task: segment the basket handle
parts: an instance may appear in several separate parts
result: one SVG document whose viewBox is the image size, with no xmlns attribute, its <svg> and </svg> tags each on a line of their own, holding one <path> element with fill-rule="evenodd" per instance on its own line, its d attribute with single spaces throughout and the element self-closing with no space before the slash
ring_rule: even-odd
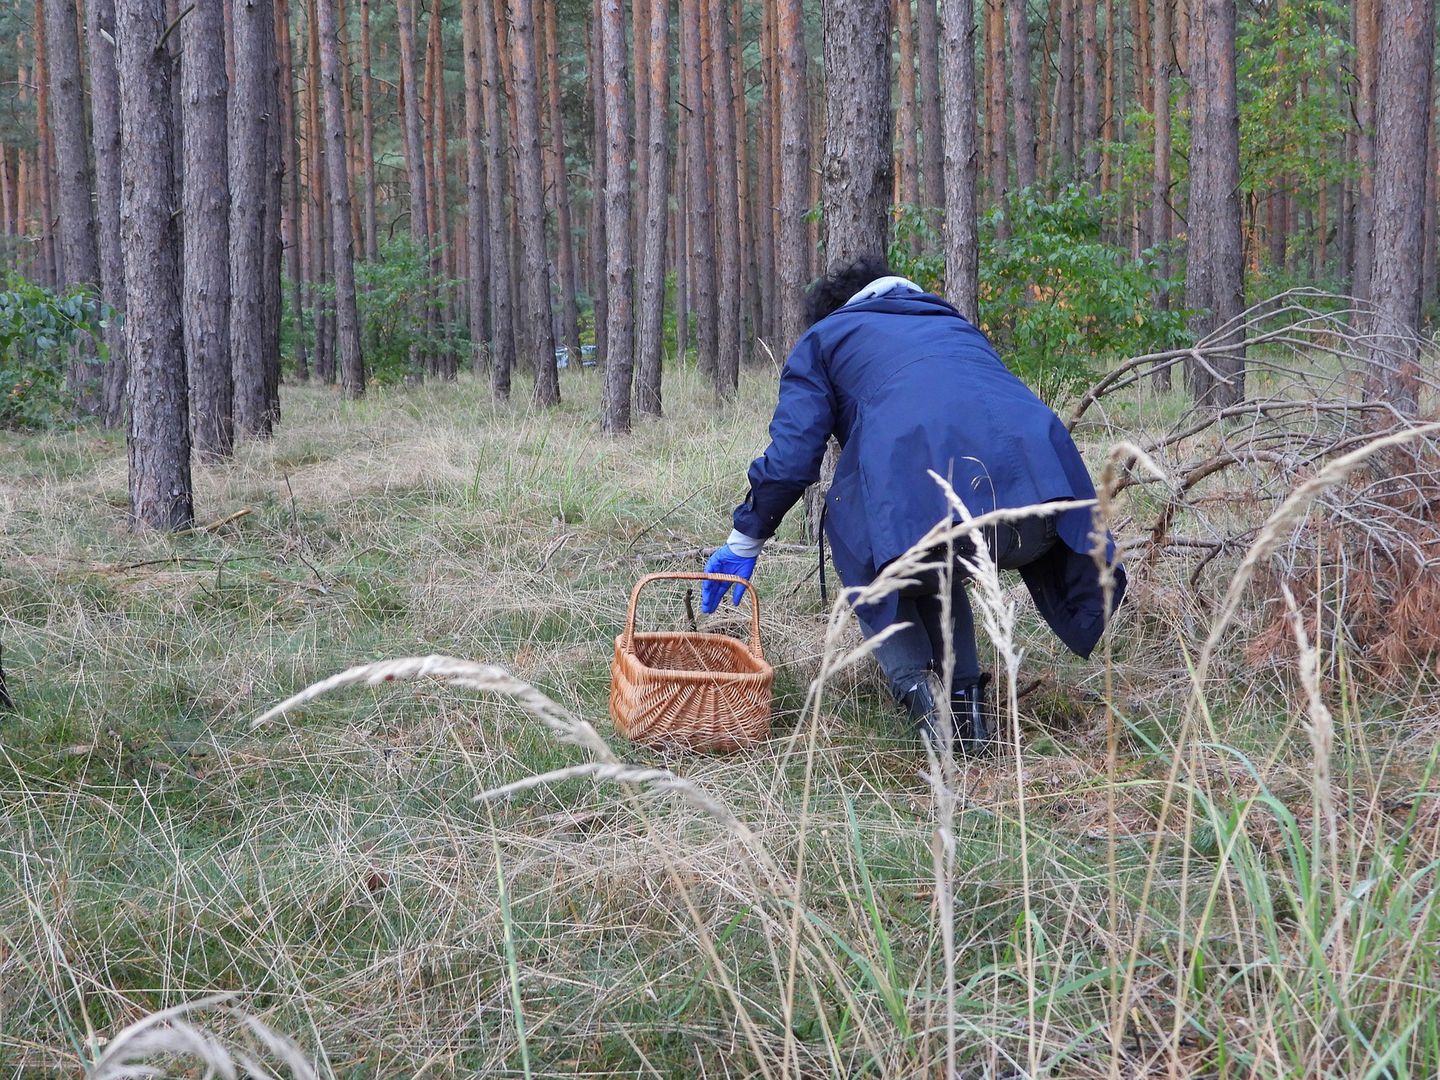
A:
<svg viewBox="0 0 1440 1080">
<path fill-rule="evenodd" d="M 633 650 L 633 639 L 638 600 L 641 590 L 648 584 L 657 580 L 677 580 L 720 581 L 744 585 L 751 600 L 751 619 L 749 643 L 749 650 L 756 659 L 763 660 L 759 629 L 760 614 L 758 597 L 753 586 L 747 579 L 733 575 L 699 572 L 651 573 L 641 578 L 632 589 L 622 638 L 627 651 Z"/>
</svg>

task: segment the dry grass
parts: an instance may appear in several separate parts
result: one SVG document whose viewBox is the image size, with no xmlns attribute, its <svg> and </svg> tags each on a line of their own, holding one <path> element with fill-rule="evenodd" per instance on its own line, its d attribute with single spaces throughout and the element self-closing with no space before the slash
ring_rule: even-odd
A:
<svg viewBox="0 0 1440 1080">
<path fill-rule="evenodd" d="M 820 609 L 803 550 L 767 553 L 757 577 L 777 679 L 777 737 L 761 749 L 721 758 L 655 754 L 613 739 L 604 709 L 609 654 L 631 583 L 643 570 L 696 564 L 646 558 L 717 543 L 763 435 L 774 384 L 754 375 L 732 416 L 713 416 L 705 389 L 683 375 L 666 388 L 671 418 L 618 442 L 595 433 L 596 386 L 572 377 L 559 416 L 492 407 L 477 386 L 429 387 L 346 406 L 319 389 L 292 392 L 280 437 L 196 476 L 202 518 L 255 511 L 212 533 L 174 539 L 124 531 L 123 447 L 92 432 L 0 441 L 0 645 L 21 713 L 0 721 L 0 1061 L 13 1074 L 80 1073 L 137 1022 L 168 1037 L 147 1046 L 318 1076 L 600 1075 L 881 1076 L 1423 1076 L 1440 1069 L 1434 862 L 1440 855 L 1429 684 L 1381 697 L 1292 617 L 1299 668 L 1246 670 L 1245 647 L 1279 594 L 1247 589 L 1206 681 L 1190 677 L 1218 600 L 1188 586 L 1192 562 L 1137 559 L 1136 589 L 1099 664 L 1060 657 L 1009 578 L 976 588 L 1010 696 L 1016 753 L 986 765 L 928 763 L 888 705 L 850 622 Z M 1113 410 L 1139 446 L 1178 419 L 1173 399 Z M 269 707 L 344 668 L 410 656 L 430 659 L 366 669 L 256 726 Z M 1222 474 L 1174 512 L 1174 530 L 1196 529 L 1229 480 Z M 1125 540 L 1158 502 L 1142 484 L 1114 498 Z M 236 995 L 211 1023 L 151 1015 L 219 992 Z M 680 625 L 679 592 L 660 591 L 641 621 Z M 1118 429 L 1087 432 L 1097 470 Z M 1244 551 L 1225 551 L 1206 571 L 1224 583 Z M 1269 513 L 1230 500 L 1223 518 Z"/>
</svg>

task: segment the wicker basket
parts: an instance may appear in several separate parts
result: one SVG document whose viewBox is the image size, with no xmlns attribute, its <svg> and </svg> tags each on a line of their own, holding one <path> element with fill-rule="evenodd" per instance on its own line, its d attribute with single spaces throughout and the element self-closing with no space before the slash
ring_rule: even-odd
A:
<svg viewBox="0 0 1440 1080">
<path fill-rule="evenodd" d="M 711 751 L 729 751 L 759 742 L 769 735 L 773 670 L 763 657 L 759 634 L 759 606 L 755 591 L 744 579 L 727 575 L 696 573 L 660 573 L 643 577 L 633 588 L 623 633 L 616 639 L 611 679 L 610 712 L 618 733 L 638 743 Z M 725 635 L 696 632 L 635 633 L 636 610 L 640 592 L 648 583 L 659 579 L 714 580 L 746 584 L 751 601 L 751 629 L 748 643 Z"/>
</svg>

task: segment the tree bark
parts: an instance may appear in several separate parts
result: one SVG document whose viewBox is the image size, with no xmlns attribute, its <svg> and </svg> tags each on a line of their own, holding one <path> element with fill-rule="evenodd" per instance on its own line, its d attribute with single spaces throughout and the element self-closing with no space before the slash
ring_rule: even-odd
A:
<svg viewBox="0 0 1440 1080">
<path fill-rule="evenodd" d="M 571 201 L 561 94 L 560 67 L 561 55 L 558 46 L 558 13 L 553 3 L 542 3 L 545 28 L 545 49 L 547 56 L 548 107 L 554 168 L 553 202 L 556 208 L 556 252 L 557 278 L 560 295 L 560 331 L 572 364 L 579 370 L 581 364 L 579 334 L 577 263 L 574 249 Z M 668 100 L 667 95 L 662 101 L 662 108 Z"/>
<path fill-rule="evenodd" d="M 336 382 L 333 300 L 326 298 L 321 291 L 331 277 L 332 250 L 329 238 L 328 189 L 325 160 L 325 141 L 322 131 L 320 96 L 321 84 L 318 25 L 314 0 L 308 0 L 307 66 L 306 89 L 307 209 L 310 222 L 309 253 L 311 268 L 310 278 L 314 328 L 316 373 L 327 386 Z"/>
<path fill-rule="evenodd" d="M 937 0 L 916 0 L 916 22 L 919 69 L 919 87 L 923 193 L 923 200 L 927 206 L 937 209 L 945 205 L 946 198 L 943 173 L 944 150 L 939 51 L 939 33 L 937 25 Z"/>
<path fill-rule="evenodd" d="M 917 73 L 916 69 L 914 19 L 910 0 L 895 0 L 896 28 L 899 46 L 899 107 L 897 119 L 901 149 L 898 165 L 899 202 L 911 206 L 919 205 L 919 144 L 917 128 Z"/>
<path fill-rule="evenodd" d="M 655 0 L 651 7 L 647 31 L 649 68 L 646 77 L 648 130 L 646 151 L 640 162 L 647 174 L 648 199 L 638 303 L 640 326 L 636 397 L 640 413 L 659 417 L 662 411 L 662 380 L 666 283 L 666 231 L 668 223 L 669 69 L 668 63 L 669 45 L 668 3 L 664 0 Z"/>
<path fill-rule="evenodd" d="M 114 0 L 89 0 L 87 7 L 87 31 L 92 107 L 92 141 L 94 155 L 101 299 L 117 312 L 125 311 L 124 260 L 120 240 L 120 138 L 118 77 L 114 41 L 115 17 Z M 109 357 L 104 369 L 101 413 L 105 427 L 116 428 L 124 422 L 126 373 L 123 320 L 112 317 L 104 332 Z"/>
<path fill-rule="evenodd" d="M 1097 14 L 1097 0 L 1079 0 L 1081 8 L 1082 67 L 1082 101 L 1080 113 L 1080 124 L 1084 177 L 1093 196 L 1100 193 L 1101 172 L 1100 155 L 1100 92 Z"/>
<path fill-rule="evenodd" d="M 1426 146 L 1434 63 L 1434 5 L 1426 0 L 1387 0 L 1381 5 L 1378 59 L 1375 159 L 1374 253 L 1370 287 L 1375 317 L 1371 358 L 1371 381 L 1374 394 L 1408 415 L 1415 416 L 1419 405 L 1419 365 L 1423 229 L 1425 186 Z"/>
<path fill-rule="evenodd" d="M 340 84 L 342 73 L 334 0 L 316 0 L 320 40 L 324 118 L 328 146 L 326 156 L 330 193 L 331 243 L 334 257 L 338 352 L 342 390 L 346 398 L 357 399 L 364 396 L 365 382 L 354 273 L 354 244 L 345 135 L 345 114 Z"/>
<path fill-rule="evenodd" d="M 495 23 L 486 4 L 476 15 L 481 47 L 485 90 L 484 105 L 486 132 L 486 172 L 490 262 L 488 278 L 491 316 L 491 387 L 493 396 L 500 401 L 509 400 L 515 357 L 514 329 L 510 287 L 511 261 L 509 220 L 505 204 L 508 170 L 507 140 L 503 115 L 498 41 Z M 462 0 L 467 3 L 485 3 L 485 0 Z"/>
<path fill-rule="evenodd" d="M 513 77 L 512 104 L 520 139 L 518 143 L 516 195 L 523 251 L 526 307 L 521 338 L 535 370 L 534 401 L 543 407 L 559 404 L 560 396 L 551 311 L 551 297 L 545 228 L 535 34 L 531 0 L 510 0 L 512 64 Z M 626 330 L 631 328 L 627 311 Z"/>
<path fill-rule="evenodd" d="M 486 210 L 485 128 L 482 101 L 482 66 L 479 21 L 474 0 L 461 0 L 463 64 L 465 92 L 465 131 L 467 176 L 466 253 L 467 272 L 466 279 L 472 348 L 472 367 L 477 375 L 482 369 L 484 328 L 489 301 L 485 258 Z"/>
<path fill-rule="evenodd" d="M 89 171 L 89 142 L 85 136 L 85 86 L 81 78 L 81 43 L 75 28 L 75 0 L 45 0 L 45 42 L 49 71 L 50 133 L 55 141 L 55 158 L 59 197 L 59 252 L 56 261 L 56 280 L 60 288 L 99 284 L 99 256 L 95 248 L 95 223 L 91 213 L 91 175 Z"/>
<path fill-rule="evenodd" d="M 887 247 L 892 176 L 890 64 L 888 42 L 889 3 L 885 0 L 830 0 L 824 7 L 825 87 L 826 126 L 823 189 L 826 263 L 829 268 L 845 265 L 861 255 L 883 255 Z"/>
<path fill-rule="evenodd" d="M 361 168 L 363 180 L 363 225 L 365 258 L 371 262 L 378 261 L 377 201 L 374 140 L 375 125 L 373 96 L 372 55 L 370 32 L 370 0 L 360 0 L 361 94 Z M 462 7 L 470 8 L 470 0 L 462 0 Z"/>
<path fill-rule="evenodd" d="M 978 209 L 976 189 L 977 134 L 976 125 L 976 93 L 974 35 L 975 25 L 973 0 L 944 0 L 943 54 L 947 92 L 945 106 L 945 141 L 946 217 L 945 246 L 947 295 L 963 316 L 978 324 Z"/>
<path fill-rule="evenodd" d="M 631 383 L 633 364 L 631 257 L 630 231 L 626 226 L 630 218 L 627 66 L 623 0 L 601 0 L 602 70 L 606 73 L 605 86 L 606 173 L 607 265 L 609 316 L 606 328 L 607 341 L 602 430 L 612 434 L 628 433 L 631 428 Z"/>
<path fill-rule="evenodd" d="M 592 0 L 592 14 L 589 37 L 591 58 L 589 84 L 592 120 L 591 143 L 591 271 L 594 291 L 592 301 L 595 342 L 598 365 L 603 369 L 607 368 L 608 287 L 607 283 L 608 233 L 605 211 L 606 160 L 608 156 L 608 129 L 606 125 L 603 32 L 601 0 Z"/>
<path fill-rule="evenodd" d="M 988 146 L 987 175 L 992 199 L 995 205 L 1003 206 L 1008 187 L 1008 128 L 1006 118 L 1006 35 L 1004 14 L 1000 6 L 1002 0 L 984 0 L 985 6 L 987 55 L 986 66 L 987 119 L 990 125 L 990 136 Z"/>
<path fill-rule="evenodd" d="M 1011 100 L 1014 113 L 1014 128 L 1017 184 L 1020 189 L 1033 187 L 1037 181 L 1036 126 L 1029 27 L 1026 0 L 1007 0 L 1007 7 L 1011 63 Z"/>
<path fill-rule="evenodd" d="M 1064 183 L 1074 178 L 1075 165 L 1075 26 L 1074 11 L 1076 0 L 1060 0 L 1060 20 L 1058 32 L 1058 58 L 1056 106 L 1052 123 L 1055 151 L 1054 176 Z"/>
<path fill-rule="evenodd" d="M 236 75 L 229 98 L 230 250 L 231 311 L 230 318 L 232 375 L 234 387 L 234 426 L 237 437 L 269 437 L 274 427 L 267 384 L 265 289 L 267 212 L 267 127 L 271 121 L 273 105 L 272 59 L 273 19 L 270 0 L 233 0 L 232 28 Z"/>
<path fill-rule="evenodd" d="M 1363 301 L 1371 298 L 1371 280 L 1374 267 L 1377 151 L 1377 105 L 1380 10 L 1386 5 L 1380 0 L 1354 0 L 1355 94 L 1355 111 L 1358 133 L 1357 137 L 1358 193 L 1354 207 L 1354 266 L 1351 293 Z"/>
<path fill-rule="evenodd" d="M 1209 365 L 1226 381 L 1217 380 L 1206 367 L 1192 361 L 1185 368 L 1189 387 L 1198 404 L 1221 407 L 1239 402 L 1244 397 L 1244 337 L 1238 328 L 1214 338 L 1218 331 L 1240 315 L 1244 308 L 1243 253 L 1241 230 L 1238 114 L 1235 61 L 1235 8 L 1232 0 L 1198 0 L 1198 22 L 1192 76 L 1193 117 L 1190 162 L 1190 200 L 1188 216 L 1187 305 L 1198 312 L 1190 322 L 1194 336 L 1228 348 L 1224 355 L 1212 358 Z"/>
<path fill-rule="evenodd" d="M 717 380 L 719 344 L 715 236 L 715 217 L 712 200 L 709 134 L 713 119 L 707 111 L 700 42 L 703 0 L 679 0 L 681 16 L 684 23 L 681 34 L 682 70 L 684 81 L 685 105 L 689 111 L 690 129 L 688 173 L 690 180 L 691 249 L 697 329 L 697 364 L 701 372 Z"/>
<path fill-rule="evenodd" d="M 122 174 L 121 230 L 128 305 L 126 326 L 131 414 L 128 444 L 130 513 L 133 524 L 175 530 L 190 527 L 193 517 L 178 238 L 174 211 L 173 148 L 174 143 L 170 59 L 160 42 L 167 26 L 163 0 L 125 0 L 117 9 L 115 24 L 121 132 Z"/>
<path fill-rule="evenodd" d="M 272 427 L 280 422 L 281 334 L 283 298 L 282 285 L 283 248 L 281 230 L 283 194 L 283 150 L 278 116 L 280 81 L 278 40 L 282 33 L 288 33 L 288 27 L 279 21 L 280 0 L 273 0 L 270 5 L 271 19 L 266 45 L 269 62 L 265 70 L 266 113 L 265 118 L 265 175 L 262 296 L 264 355 L 264 387 L 267 413 Z"/>
<path fill-rule="evenodd" d="M 413 0 L 397 0 L 403 105 L 402 127 L 405 163 L 409 182 L 410 232 L 418 257 L 428 265 L 431 242 L 429 231 L 429 205 L 425 149 L 421 113 L 421 89 L 418 77 Z M 429 349 L 416 346 L 411 349 L 411 362 L 414 373 L 423 374 L 430 366 Z M 415 317 L 429 327 L 428 288 L 420 301 L 424 309 L 415 311 Z"/>
<path fill-rule="evenodd" d="M 1107 194 L 1113 190 L 1112 157 L 1111 147 L 1115 142 L 1120 126 L 1117 122 L 1116 108 L 1117 104 L 1116 87 L 1118 73 L 1117 68 L 1117 40 L 1120 36 L 1120 31 L 1116 24 L 1116 11 L 1115 0 L 1105 0 L 1106 22 L 1103 79 L 1102 136 L 1104 147 L 1101 157 L 1100 178 L 1100 191 Z"/>
<path fill-rule="evenodd" d="M 53 135 L 57 172 L 59 242 L 56 261 L 56 285 L 63 290 L 76 286 L 99 287 L 100 273 L 91 203 L 91 180 L 83 81 L 80 68 L 80 48 L 74 0 L 46 0 L 44 33 L 48 61 L 50 128 Z M 92 344 L 86 339 L 74 347 L 67 373 L 67 388 L 84 411 L 94 411 L 99 406 L 91 384 L 89 368 L 95 358 Z"/>
<path fill-rule="evenodd" d="M 34 44 L 35 48 L 35 71 L 36 149 L 35 178 L 40 230 L 40 281 L 47 286 L 56 286 L 60 281 L 59 253 L 55 231 L 55 211 L 58 197 L 55 191 L 56 174 L 55 152 L 50 119 L 50 90 L 51 76 L 44 28 L 46 24 L 46 0 L 35 0 Z"/>
<path fill-rule="evenodd" d="M 221 0 L 199 0 L 181 26 L 181 82 L 185 182 L 183 194 L 183 322 L 190 404 L 190 427 L 193 451 L 202 459 L 222 459 L 233 454 L 233 390 L 230 349 L 229 185 L 227 151 L 227 92 L 224 14 Z"/>
<path fill-rule="evenodd" d="M 709 126 L 715 141 L 716 222 L 718 283 L 717 309 L 718 341 L 716 387 L 719 397 L 728 400 L 737 393 L 742 333 L 740 276 L 742 272 L 736 138 L 730 64 L 729 17 L 726 0 L 706 0 L 710 31 L 713 115 Z"/>
<path fill-rule="evenodd" d="M 282 220 L 283 244 L 288 253 L 286 261 L 294 316 L 294 364 L 296 381 L 303 383 L 309 380 L 309 361 L 307 349 L 302 283 L 303 248 L 300 185 L 298 130 L 295 102 L 293 51 L 289 29 L 288 0 L 277 0 L 277 25 L 286 29 L 277 39 L 281 78 L 279 103 L 283 164 L 287 204 Z"/>
<path fill-rule="evenodd" d="M 433 185 L 429 207 L 429 227 L 432 251 L 430 263 L 436 294 L 427 310 L 427 324 L 432 338 L 443 341 L 433 352 L 431 358 L 432 371 L 443 378 L 454 379 L 456 372 L 455 358 L 441 325 L 453 320 L 453 289 L 447 284 L 453 277 L 453 252 L 449 244 L 448 165 L 448 146 L 444 76 L 443 6 L 438 0 L 431 7 L 426 75 L 428 99 L 426 135 L 427 175 Z"/>
<path fill-rule="evenodd" d="M 809 225 L 805 218 L 809 207 L 811 134 L 808 108 L 807 59 L 803 15 L 803 0 L 778 0 L 777 35 L 779 50 L 779 93 L 780 123 L 778 280 L 781 293 L 781 319 L 782 347 L 787 351 L 795 345 L 806 329 L 803 291 L 809 276 Z M 690 130 L 693 137 L 697 126 L 692 116 Z"/>
</svg>

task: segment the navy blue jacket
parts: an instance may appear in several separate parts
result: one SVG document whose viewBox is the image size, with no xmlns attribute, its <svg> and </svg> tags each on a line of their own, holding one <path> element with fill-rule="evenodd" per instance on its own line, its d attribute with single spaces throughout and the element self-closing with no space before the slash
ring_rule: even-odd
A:
<svg viewBox="0 0 1440 1080">
<path fill-rule="evenodd" d="M 773 536 L 785 514 L 817 478 L 828 438 L 833 433 L 843 448 L 827 499 L 826 531 L 841 580 L 851 587 L 865 584 L 949 514 L 946 500 L 927 469 L 948 478 L 973 515 L 1060 499 L 1093 499 L 1096 493 L 1080 454 L 1057 415 L 1004 366 L 983 334 L 947 303 L 934 295 L 901 290 L 846 306 L 811 326 L 785 362 L 767 450 L 749 467 L 750 496 L 734 513 L 735 530 L 760 540 Z M 1042 615 L 1069 649 L 1088 657 L 1105 625 L 1103 596 L 1091 548 L 1092 510 L 1085 507 L 1058 515 L 1059 544 L 1021 573 Z M 894 621 L 895 600 L 857 611 L 871 633 Z M 1126 581 L 1117 567 L 1117 605 Z"/>
</svg>

